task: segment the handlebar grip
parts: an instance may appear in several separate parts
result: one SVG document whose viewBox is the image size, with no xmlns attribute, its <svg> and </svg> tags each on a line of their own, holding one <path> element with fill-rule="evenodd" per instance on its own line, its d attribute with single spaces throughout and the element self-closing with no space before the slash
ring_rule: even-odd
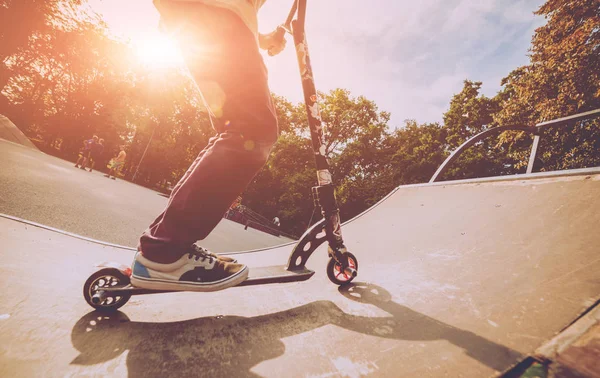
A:
<svg viewBox="0 0 600 378">
<path fill-rule="evenodd" d="M 286 31 L 284 27 L 280 25 L 280 26 L 277 27 L 274 37 L 278 39 L 281 39 L 285 37 L 285 35 Z"/>
</svg>

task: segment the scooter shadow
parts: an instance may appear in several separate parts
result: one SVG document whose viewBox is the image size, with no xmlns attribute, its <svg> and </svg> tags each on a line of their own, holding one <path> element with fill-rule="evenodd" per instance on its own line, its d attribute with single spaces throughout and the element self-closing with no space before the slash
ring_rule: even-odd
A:
<svg viewBox="0 0 600 378">
<path fill-rule="evenodd" d="M 127 365 L 129 377 L 175 376 L 180 377 L 226 377 L 259 377 L 250 370 L 261 362 L 279 357 L 285 353 L 285 346 L 282 339 L 328 325 L 332 325 L 367 335 L 400 340 L 446 340 L 464 349 L 469 355 L 497 371 L 501 371 L 512 365 L 521 356 L 518 352 L 474 334 L 443 323 L 391 301 L 391 295 L 384 289 L 375 285 L 363 283 L 355 283 L 339 289 L 345 297 L 362 303 L 374 305 L 389 313 L 390 317 L 369 317 L 350 315 L 344 312 L 331 301 L 317 301 L 291 309 L 271 314 L 247 318 L 235 316 L 207 317 L 168 323 L 151 323 L 133 322 L 122 312 L 107 314 L 94 311 L 87 314 L 78 321 L 73 328 L 71 336 L 73 345 L 80 353 L 71 364 L 92 365 L 112 360 L 128 350 Z"/>
</svg>

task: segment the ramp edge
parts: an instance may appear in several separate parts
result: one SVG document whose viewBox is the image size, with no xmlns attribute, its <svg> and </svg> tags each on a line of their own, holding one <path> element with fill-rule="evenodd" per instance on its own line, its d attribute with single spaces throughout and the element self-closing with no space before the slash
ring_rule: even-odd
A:
<svg viewBox="0 0 600 378">
<path fill-rule="evenodd" d="M 536 375 L 542 377 L 550 376 L 548 372 L 552 368 L 572 371 L 579 374 L 577 366 L 565 366 L 559 361 L 561 354 L 567 351 L 577 342 L 584 339 L 591 339 L 585 335 L 590 333 L 594 334 L 593 337 L 600 339 L 600 306 L 600 296 L 591 307 L 587 309 L 573 321 L 559 332 L 551 339 L 535 350 L 531 355 L 527 356 L 521 361 L 499 374 L 492 377 L 497 378 L 518 378 L 529 376 L 534 369 Z M 590 340 L 583 340 L 584 345 Z M 586 370 L 586 366 L 582 366 L 582 370 Z"/>
</svg>

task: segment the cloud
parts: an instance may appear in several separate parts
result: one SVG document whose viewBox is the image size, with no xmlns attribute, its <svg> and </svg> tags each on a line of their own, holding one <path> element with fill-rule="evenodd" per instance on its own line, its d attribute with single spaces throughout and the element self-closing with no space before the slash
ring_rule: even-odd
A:
<svg viewBox="0 0 600 378">
<path fill-rule="evenodd" d="M 392 123 L 397 126 L 405 119 L 416 119 L 420 122 L 440 121 L 452 95 L 461 90 L 463 79 L 483 81 L 485 94 L 492 95 L 499 89 L 500 79 L 518 66 L 527 63 L 527 51 L 534 28 L 544 21 L 531 13 L 542 5 L 542 0 L 529 1 L 485 0 L 432 0 L 414 1 L 380 0 L 367 3 L 355 0 L 330 1 L 308 3 L 307 30 L 317 88 L 324 90 L 340 87 L 348 88 L 356 95 L 364 95 L 373 100 L 383 109 L 392 112 Z M 279 80 L 278 69 L 274 69 L 271 74 Z M 273 87 L 280 88 L 276 81 Z"/>
</svg>

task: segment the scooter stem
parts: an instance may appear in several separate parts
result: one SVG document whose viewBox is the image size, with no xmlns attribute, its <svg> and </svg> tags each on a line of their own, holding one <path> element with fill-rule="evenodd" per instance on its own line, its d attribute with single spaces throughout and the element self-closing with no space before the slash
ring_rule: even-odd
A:
<svg viewBox="0 0 600 378">
<path fill-rule="evenodd" d="M 325 229 L 330 248 L 338 255 L 340 250 L 344 249 L 341 231 L 341 225 L 338 206 L 336 201 L 332 179 L 326 154 L 326 142 L 324 137 L 322 120 L 318 102 L 318 98 L 315 87 L 312 68 L 305 35 L 304 20 L 306 9 L 306 0 L 296 0 L 294 7 L 297 7 L 298 19 L 291 21 L 291 26 L 300 72 L 311 138 L 315 159 L 317 174 L 318 186 L 313 188 L 313 196 L 315 200 L 315 204 L 320 206 L 325 222 Z"/>
</svg>

